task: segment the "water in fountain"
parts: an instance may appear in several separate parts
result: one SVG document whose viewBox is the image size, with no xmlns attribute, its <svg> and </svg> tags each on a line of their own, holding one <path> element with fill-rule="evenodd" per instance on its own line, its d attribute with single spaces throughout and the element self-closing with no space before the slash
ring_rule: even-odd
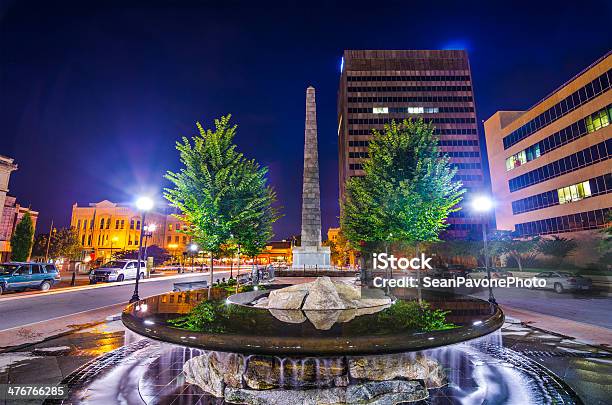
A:
<svg viewBox="0 0 612 405">
<path fill-rule="evenodd" d="M 139 341 L 145 338 L 145 337 L 128 329 L 125 330 L 124 341 L 124 345 L 127 346 Z"/>
</svg>

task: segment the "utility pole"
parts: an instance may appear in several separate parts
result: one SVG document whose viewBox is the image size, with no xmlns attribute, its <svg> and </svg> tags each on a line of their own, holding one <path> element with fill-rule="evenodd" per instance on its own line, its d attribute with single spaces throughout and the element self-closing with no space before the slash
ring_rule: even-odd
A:
<svg viewBox="0 0 612 405">
<path fill-rule="evenodd" d="M 52 235 L 53 229 L 53 225 L 54 223 L 52 218 L 52 220 L 47 243 L 45 257 L 45 263 L 49 262 L 48 261 L 49 250 L 50 248 L 50 243 Z"/>
</svg>

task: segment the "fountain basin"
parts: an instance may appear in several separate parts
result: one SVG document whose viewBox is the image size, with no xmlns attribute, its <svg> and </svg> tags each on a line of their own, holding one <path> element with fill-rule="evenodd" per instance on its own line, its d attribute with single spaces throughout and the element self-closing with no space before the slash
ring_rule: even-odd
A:
<svg viewBox="0 0 612 405">
<path fill-rule="evenodd" d="M 452 329 L 426 331 L 406 330 L 380 321 L 379 313 L 360 316 L 346 322 L 335 323 L 327 330 L 318 329 L 310 322 L 291 323 L 282 321 L 265 309 L 236 304 L 240 301 L 238 297 L 227 299 L 229 294 L 222 290 L 213 290 L 212 300 L 227 300 L 226 305 L 231 306 L 232 318 L 217 331 L 213 332 L 194 331 L 175 327 L 168 322 L 188 313 L 198 304 L 207 299 L 207 290 L 195 290 L 186 292 L 167 293 L 145 299 L 126 307 L 122 315 L 123 322 L 127 328 L 138 334 L 157 340 L 205 350 L 253 354 L 304 356 L 314 355 L 325 356 L 368 354 L 382 354 L 418 351 L 458 343 L 486 335 L 500 328 L 504 320 L 504 315 L 498 307 L 480 299 L 450 294 L 440 294 L 423 291 L 423 299 L 430 303 L 432 308 L 448 311 L 447 320 L 457 326 Z M 391 292 L 405 301 L 413 299 L 404 291 Z M 320 310 L 322 316 L 329 315 Z"/>
</svg>

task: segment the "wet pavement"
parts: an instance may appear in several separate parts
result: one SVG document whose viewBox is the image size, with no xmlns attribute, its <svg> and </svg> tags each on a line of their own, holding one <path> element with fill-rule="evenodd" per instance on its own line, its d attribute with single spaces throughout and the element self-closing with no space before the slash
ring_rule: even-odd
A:
<svg viewBox="0 0 612 405">
<path fill-rule="evenodd" d="M 503 346 L 528 356 L 551 371 L 572 388 L 585 404 L 610 404 L 612 400 L 612 352 L 604 348 L 593 347 L 571 338 L 541 330 L 519 323 L 508 323 L 502 328 Z"/>
<path fill-rule="evenodd" d="M 503 346 L 525 355 L 563 379 L 578 395 L 586 405 L 609 404 L 612 397 L 612 353 L 603 349 L 587 345 L 573 339 L 553 334 L 511 320 L 502 327 Z M 124 343 L 125 331 L 120 321 L 114 321 L 76 332 L 13 352 L 0 353 L 0 384 L 59 384 L 81 367 L 84 371 L 90 361 L 105 354 L 111 358 L 115 357 L 111 352 L 122 347 Z M 159 400 L 158 403 L 194 403 L 203 398 L 197 387 L 187 385 Z M 424 403 L 431 404 L 455 403 L 441 391 L 431 398 Z M 38 400 L 3 401 L 2 404 L 39 404 L 44 401 Z M 96 374 L 94 368 L 88 372 Z"/>
<path fill-rule="evenodd" d="M 101 355 L 121 347 L 124 343 L 124 329 L 120 321 L 114 321 L 50 340 L 13 352 L 0 352 L 0 384 L 46 384 L 53 385 L 58 384 L 64 379 L 80 367 Z M 41 404 L 43 399 L 17 400 L 8 400 L 1 398 L 0 404 Z"/>
</svg>

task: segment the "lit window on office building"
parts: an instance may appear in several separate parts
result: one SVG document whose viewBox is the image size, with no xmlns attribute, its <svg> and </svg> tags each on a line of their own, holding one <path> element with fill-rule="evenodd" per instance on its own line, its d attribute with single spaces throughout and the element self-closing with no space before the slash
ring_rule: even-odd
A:
<svg viewBox="0 0 612 405">
<path fill-rule="evenodd" d="M 578 201 L 591 196 L 592 195 L 589 181 L 585 181 L 580 183 L 561 188 L 557 190 L 560 204 Z"/>
</svg>

